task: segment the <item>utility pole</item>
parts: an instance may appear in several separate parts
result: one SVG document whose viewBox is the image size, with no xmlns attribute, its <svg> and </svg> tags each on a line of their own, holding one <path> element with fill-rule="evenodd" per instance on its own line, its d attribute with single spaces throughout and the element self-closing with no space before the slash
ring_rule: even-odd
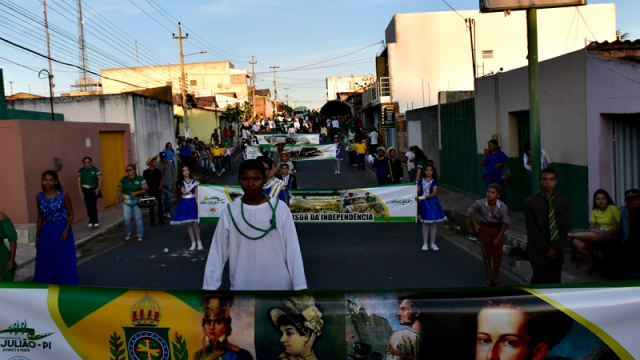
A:
<svg viewBox="0 0 640 360">
<path fill-rule="evenodd" d="M 288 87 L 283 88 L 286 90 L 286 103 L 287 107 L 289 104 L 289 100 L 288 91 L 290 88 Z"/>
<path fill-rule="evenodd" d="M 278 102 L 277 93 L 276 72 L 276 69 L 280 68 L 278 67 L 280 66 L 270 66 L 270 68 L 273 68 L 274 74 L 274 106 L 273 115 L 274 119 L 276 117 L 277 109 L 277 100 Z"/>
<path fill-rule="evenodd" d="M 13 89 L 12 87 L 13 81 L 9 81 L 10 85 L 10 91 L 12 97 L 13 95 Z"/>
<path fill-rule="evenodd" d="M 182 103 L 184 116 L 185 138 L 189 138 L 189 119 L 188 112 L 187 93 L 185 76 L 184 63 L 184 58 L 182 40 L 184 39 L 188 39 L 188 32 L 184 37 L 182 36 L 180 23 L 179 21 L 178 28 L 178 34 L 177 38 L 173 33 L 173 39 L 178 39 L 179 41 L 180 58 L 181 70 L 181 83 Z"/>
<path fill-rule="evenodd" d="M 49 29 L 48 24 L 47 9 L 46 0 L 43 0 L 44 14 L 44 22 L 46 39 L 47 49 L 48 61 L 50 77 L 51 77 L 50 86 L 50 93 L 53 98 L 54 95 L 54 88 L 52 66 L 51 57 L 50 42 Z"/>
<path fill-rule="evenodd" d="M 86 50 L 86 46 L 84 30 L 84 22 L 82 12 L 82 8 L 81 4 L 82 0 L 78 0 L 77 16 L 78 16 L 79 45 L 79 49 L 80 67 L 82 68 L 80 71 L 80 83 L 82 91 L 87 91 L 87 84 L 89 81 L 88 73 L 87 72 L 89 64 L 88 63 L 88 58 Z"/>
<path fill-rule="evenodd" d="M 256 118 L 255 97 L 255 90 L 256 90 L 255 86 L 256 82 L 255 73 L 255 65 L 257 62 L 256 63 L 253 55 L 252 57 L 252 62 L 250 63 L 252 66 L 252 121 Z"/>
</svg>

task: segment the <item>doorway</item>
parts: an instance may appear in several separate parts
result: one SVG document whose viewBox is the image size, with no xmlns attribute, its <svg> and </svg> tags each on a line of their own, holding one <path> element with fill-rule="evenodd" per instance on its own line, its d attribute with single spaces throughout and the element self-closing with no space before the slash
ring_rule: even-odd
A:
<svg viewBox="0 0 640 360">
<path fill-rule="evenodd" d="M 124 155 L 124 132 L 100 132 L 100 140 L 103 181 L 103 188 L 105 207 L 115 204 L 115 197 L 120 180 L 124 175 L 125 164 Z"/>
</svg>

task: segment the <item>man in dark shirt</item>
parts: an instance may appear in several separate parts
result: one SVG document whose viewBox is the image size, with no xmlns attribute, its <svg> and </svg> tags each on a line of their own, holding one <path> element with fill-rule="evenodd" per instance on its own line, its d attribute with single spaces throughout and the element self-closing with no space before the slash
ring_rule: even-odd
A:
<svg viewBox="0 0 640 360">
<path fill-rule="evenodd" d="M 541 192 L 533 195 L 526 199 L 524 213 L 528 239 L 526 253 L 533 270 L 532 284 L 539 284 L 560 283 L 562 267 L 564 260 L 563 246 L 566 242 L 569 226 L 569 205 L 566 199 L 553 191 L 559 180 L 554 169 L 548 168 L 542 170 L 540 178 Z"/>
<path fill-rule="evenodd" d="M 148 168 L 143 171 L 143 176 L 149 188 L 148 193 L 149 196 L 154 196 L 157 202 L 159 219 L 160 224 L 164 224 L 162 201 L 162 174 L 161 170 L 157 168 L 158 155 L 154 155 L 148 159 L 146 163 Z M 155 223 L 155 216 L 154 212 L 155 206 L 149 208 L 150 216 L 150 223 L 152 227 Z"/>
</svg>

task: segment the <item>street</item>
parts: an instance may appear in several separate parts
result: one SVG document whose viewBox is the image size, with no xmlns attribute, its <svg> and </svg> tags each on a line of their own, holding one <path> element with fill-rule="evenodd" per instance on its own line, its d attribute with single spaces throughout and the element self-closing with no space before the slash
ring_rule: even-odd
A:
<svg viewBox="0 0 640 360">
<path fill-rule="evenodd" d="M 309 290 L 361 290 L 458 287 L 480 286 L 485 281 L 482 262 L 473 252 L 465 249 L 471 242 L 458 235 L 448 233 L 444 225 L 439 226 L 438 240 L 439 252 L 422 251 L 421 224 L 401 223 L 373 224 L 297 224 L 297 228 Z M 83 254 L 78 260 L 81 285 L 135 288 L 176 289 L 200 289 L 202 285 L 204 268 L 215 224 L 201 224 L 201 234 L 205 251 L 187 251 L 190 244 L 185 227 L 165 225 L 150 227 L 146 220 L 144 242 L 123 242 L 125 230 L 121 227 L 107 237 L 97 239 L 81 246 L 78 250 Z M 357 171 L 346 159 L 342 161 L 341 175 L 334 175 L 332 161 L 297 162 L 299 187 L 307 189 L 318 189 L 375 186 L 375 178 L 370 171 Z M 237 183 L 237 168 L 241 160 L 234 155 L 233 169 L 213 179 L 213 183 L 224 185 Z M 517 285 L 517 280 L 503 272 L 502 285 Z M 222 289 L 229 289 L 228 278 L 225 274 Z"/>
</svg>

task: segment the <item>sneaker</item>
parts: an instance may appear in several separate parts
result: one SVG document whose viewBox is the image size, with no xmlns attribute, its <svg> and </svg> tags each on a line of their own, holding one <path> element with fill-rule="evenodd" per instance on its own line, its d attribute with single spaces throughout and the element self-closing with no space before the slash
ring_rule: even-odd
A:
<svg viewBox="0 0 640 360">
<path fill-rule="evenodd" d="M 337 173 L 339 176 L 341 174 L 339 170 Z"/>
<path fill-rule="evenodd" d="M 439 251 L 439 249 L 437 245 L 436 244 L 432 244 L 431 247 L 432 250 L 435 251 Z"/>
<path fill-rule="evenodd" d="M 338 172 L 336 171 L 334 171 L 334 174 L 338 174 Z"/>
<path fill-rule="evenodd" d="M 423 245 L 422 250 L 424 251 L 428 251 L 428 249 L 427 245 Z"/>
<path fill-rule="evenodd" d="M 203 246 L 200 240 L 198 240 L 197 243 L 197 250 L 203 250 Z"/>
<path fill-rule="evenodd" d="M 191 251 L 195 250 L 196 248 L 196 243 L 194 242 L 189 249 Z"/>
<path fill-rule="evenodd" d="M 93 226 L 92 222 L 91 224 L 90 222 L 87 226 L 87 227 L 92 228 Z"/>
<path fill-rule="evenodd" d="M 169 219 L 171 219 L 171 217 L 170 213 L 165 213 L 165 217 Z"/>
<path fill-rule="evenodd" d="M 93 224 L 93 228 L 99 228 L 100 225 L 98 223 L 94 223 L 96 224 Z"/>
</svg>

